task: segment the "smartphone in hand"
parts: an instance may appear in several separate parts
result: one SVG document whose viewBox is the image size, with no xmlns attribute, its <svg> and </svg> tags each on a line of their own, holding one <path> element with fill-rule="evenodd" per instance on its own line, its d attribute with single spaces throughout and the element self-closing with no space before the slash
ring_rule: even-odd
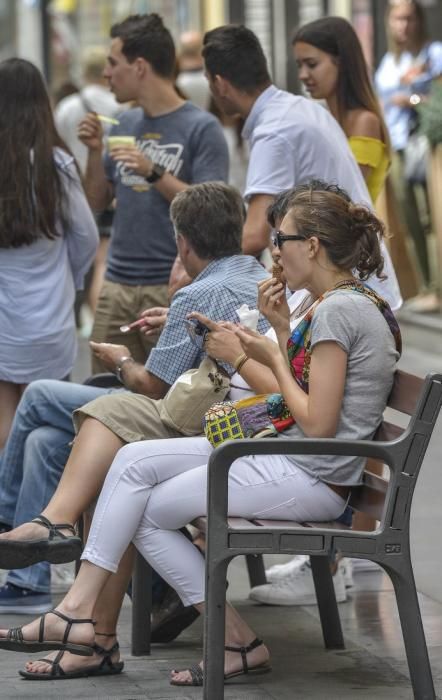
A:
<svg viewBox="0 0 442 700">
<path fill-rule="evenodd" d="M 192 340 L 197 346 L 198 348 L 202 350 L 206 339 L 207 334 L 210 332 L 209 328 L 196 319 L 185 319 L 184 322 L 186 326 L 187 331 Z"/>
</svg>

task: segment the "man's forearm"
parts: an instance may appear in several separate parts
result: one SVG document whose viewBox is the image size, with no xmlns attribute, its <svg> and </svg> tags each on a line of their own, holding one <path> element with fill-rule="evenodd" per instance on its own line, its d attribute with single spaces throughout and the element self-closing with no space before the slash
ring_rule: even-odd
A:
<svg viewBox="0 0 442 700">
<path fill-rule="evenodd" d="M 143 365 L 135 362 L 126 362 L 123 366 L 121 372 L 121 377 L 126 388 L 132 392 L 145 395 L 153 399 L 160 399 L 164 397 L 168 390 L 169 386 L 148 372 Z"/>
<path fill-rule="evenodd" d="M 189 184 L 177 178 L 170 173 L 166 171 L 163 176 L 154 184 L 155 187 L 166 200 L 170 202 L 172 201 L 176 194 L 188 188 Z"/>
<path fill-rule="evenodd" d="M 85 189 L 89 204 L 94 211 L 102 211 L 109 205 L 112 199 L 112 186 L 106 178 L 102 158 L 101 151 L 89 151 L 85 177 Z"/>
</svg>

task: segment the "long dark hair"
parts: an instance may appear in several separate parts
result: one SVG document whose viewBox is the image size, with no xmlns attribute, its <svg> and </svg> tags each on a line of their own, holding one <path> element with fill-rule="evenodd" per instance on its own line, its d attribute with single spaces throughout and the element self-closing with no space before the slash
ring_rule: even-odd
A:
<svg viewBox="0 0 442 700">
<path fill-rule="evenodd" d="M 12 248 L 30 244 L 42 236 L 52 240 L 58 236 L 56 225 L 59 216 L 63 220 L 65 196 L 61 173 L 55 162 L 53 150 L 55 146 L 64 147 L 55 127 L 48 95 L 42 75 L 32 63 L 17 57 L 0 62 L 0 150 L 2 161 L 0 172 L 0 248 Z"/>
<path fill-rule="evenodd" d="M 375 114 L 379 119 L 381 130 L 382 140 L 389 149 L 390 143 L 388 134 L 379 103 L 374 91 L 360 42 L 351 24 L 342 17 L 325 17 L 307 24 L 298 29 L 293 36 L 292 44 L 303 42 L 311 45 L 338 59 L 338 71 L 337 94 L 338 120 L 342 127 L 345 111 L 353 109 L 365 109 Z"/>
</svg>

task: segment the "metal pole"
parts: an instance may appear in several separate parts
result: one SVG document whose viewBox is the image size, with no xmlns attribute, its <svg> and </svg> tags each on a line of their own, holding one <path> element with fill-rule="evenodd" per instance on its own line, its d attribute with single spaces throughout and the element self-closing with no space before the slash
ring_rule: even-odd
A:
<svg viewBox="0 0 442 700">
<path fill-rule="evenodd" d="M 49 5 L 49 0 L 40 0 L 41 28 L 42 53 L 43 71 L 47 83 L 49 84 L 51 79 L 51 61 L 50 32 L 50 15 L 48 11 Z"/>
</svg>

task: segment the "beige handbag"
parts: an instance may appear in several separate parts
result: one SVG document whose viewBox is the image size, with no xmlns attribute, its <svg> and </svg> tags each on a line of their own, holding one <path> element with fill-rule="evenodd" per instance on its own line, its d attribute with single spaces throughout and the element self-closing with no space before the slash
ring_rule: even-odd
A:
<svg viewBox="0 0 442 700">
<path fill-rule="evenodd" d="M 167 394 L 161 402 L 160 411 L 161 420 L 168 426 L 187 436 L 192 436 L 202 434 L 203 430 L 202 422 L 206 411 L 216 402 L 222 401 L 230 390 L 230 379 L 212 358 L 206 357 L 198 368 L 189 370 L 180 376 L 170 388 Z"/>
</svg>

